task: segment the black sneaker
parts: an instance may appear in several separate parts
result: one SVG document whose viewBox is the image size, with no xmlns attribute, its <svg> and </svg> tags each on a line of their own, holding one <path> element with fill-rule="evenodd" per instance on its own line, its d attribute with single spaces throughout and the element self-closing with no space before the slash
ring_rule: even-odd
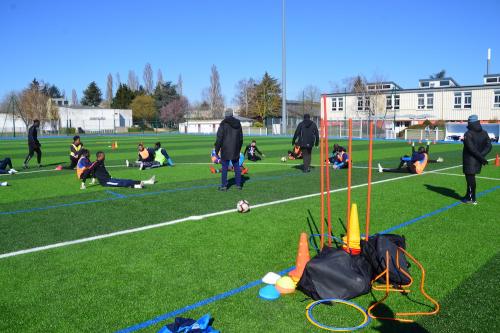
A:
<svg viewBox="0 0 500 333">
<path fill-rule="evenodd" d="M 465 204 L 477 205 L 477 201 L 475 200 L 470 200 L 465 198 L 460 201 Z"/>
<path fill-rule="evenodd" d="M 226 186 L 222 186 L 218 188 L 219 191 L 226 192 L 227 191 L 227 187 Z"/>
</svg>

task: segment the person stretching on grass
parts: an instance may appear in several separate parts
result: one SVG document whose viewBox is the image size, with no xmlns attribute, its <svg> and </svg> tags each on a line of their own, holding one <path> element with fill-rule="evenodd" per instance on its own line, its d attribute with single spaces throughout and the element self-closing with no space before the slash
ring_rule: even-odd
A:
<svg viewBox="0 0 500 333">
<path fill-rule="evenodd" d="M 0 174 L 14 174 L 18 172 L 14 169 L 13 168 L 11 160 L 9 157 L 7 157 L 1 160 L 0 161 Z M 7 169 L 7 168 L 9 168 L 8 172 Z"/>
<path fill-rule="evenodd" d="M 135 166 L 139 166 L 139 170 L 144 170 L 145 168 L 149 168 L 158 163 L 155 163 L 155 153 L 154 149 L 150 148 L 146 148 L 142 143 L 138 143 L 138 158 L 136 162 L 135 160 Z M 130 168 L 131 164 L 128 159 L 127 161 L 126 159 L 126 166 Z"/>
<path fill-rule="evenodd" d="M 247 174 L 248 172 L 248 167 L 247 169 L 244 165 L 245 158 L 244 160 L 244 154 L 240 152 L 239 163 L 242 175 L 243 174 Z M 221 160 L 219 156 L 215 151 L 215 147 L 211 153 L 211 160 L 213 164 L 221 164 Z M 222 172 L 222 169 L 216 168 L 214 166 L 210 166 L 210 170 L 213 174 Z M 228 167 L 228 171 L 235 171 L 231 160 Z"/>
<path fill-rule="evenodd" d="M 261 158 L 266 156 L 260 151 L 256 145 L 256 140 L 252 140 L 251 144 L 247 145 L 245 149 L 243 154 L 246 155 L 248 160 L 256 162 L 257 161 L 263 159 Z"/>
<path fill-rule="evenodd" d="M 155 182 L 155 175 L 150 179 L 145 181 L 141 181 L 126 179 L 120 179 L 112 178 L 108 172 L 105 166 L 105 156 L 104 152 L 100 151 L 96 155 L 97 160 L 89 167 L 90 172 L 92 172 L 102 186 L 111 187 L 118 187 L 137 188 L 139 189 L 144 187 L 144 185 L 153 185 Z"/>
<path fill-rule="evenodd" d="M 154 158 L 156 163 L 155 166 L 151 166 L 153 167 L 168 166 L 173 166 L 175 165 L 165 148 L 162 148 L 160 142 L 156 142 L 154 150 L 155 150 L 154 154 Z"/>
<path fill-rule="evenodd" d="M 392 169 L 384 169 L 379 162 L 378 166 L 378 170 L 380 173 L 385 172 L 405 173 L 422 174 L 428 162 L 428 150 L 421 145 L 416 152 L 414 147 L 412 147 L 412 157 L 404 156 L 400 159 L 400 163 L 398 168 Z M 406 169 L 402 167 L 406 165 Z"/>
<path fill-rule="evenodd" d="M 92 163 L 89 158 L 90 154 L 90 152 L 86 149 L 81 149 L 80 152 L 80 157 L 77 163 L 76 170 L 77 178 L 81 180 L 81 184 L 80 189 L 86 189 L 85 183 L 88 178 L 92 177 L 92 181 L 91 184 L 95 184 L 94 171 L 90 169 Z"/>
<path fill-rule="evenodd" d="M 32 126 L 29 128 L 28 133 L 28 144 L 29 152 L 25 159 L 24 164 L 24 168 L 26 169 L 28 168 L 28 164 L 36 152 L 37 156 L 38 167 L 41 167 L 41 160 L 42 154 L 41 149 L 41 145 L 37 138 L 37 131 L 40 125 L 40 121 L 37 119 L 35 119 Z"/>
<path fill-rule="evenodd" d="M 301 149 L 299 145 L 294 145 L 294 146 L 292 151 L 288 151 L 288 158 L 289 160 L 293 160 L 302 159 L 302 153 Z"/>
<path fill-rule="evenodd" d="M 330 157 L 330 159 L 329 159 L 333 169 L 344 169 L 348 167 L 349 163 L 349 156 L 346 151 L 344 147 L 339 146 L 338 151 L 334 156 L 333 162 Z"/>
<path fill-rule="evenodd" d="M 81 155 L 81 153 L 83 149 L 83 145 L 81 142 L 80 136 L 77 135 L 73 137 L 73 142 L 70 146 L 70 164 L 68 168 L 69 169 L 74 169 L 77 165 Z"/>
</svg>

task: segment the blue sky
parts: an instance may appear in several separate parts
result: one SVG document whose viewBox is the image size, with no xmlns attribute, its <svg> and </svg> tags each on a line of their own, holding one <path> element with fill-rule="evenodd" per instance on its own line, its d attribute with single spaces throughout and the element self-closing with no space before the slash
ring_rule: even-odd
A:
<svg viewBox="0 0 500 333">
<path fill-rule="evenodd" d="M 209 85 L 210 66 L 214 63 L 219 69 L 223 93 L 229 104 L 234 96 L 236 81 L 249 77 L 260 78 L 265 71 L 281 79 L 281 0 L 178 0 L 106 1 L 89 0 L 71 1 L 1 0 L 0 8 L 0 97 L 12 90 L 21 90 L 35 77 L 55 84 L 65 91 L 69 98 L 74 87 L 81 98 L 83 89 L 94 79 L 104 92 L 107 73 L 120 72 L 122 82 L 126 82 L 128 70 L 133 68 L 142 81 L 142 70 L 148 61 L 155 72 L 161 67 L 165 79 L 175 81 L 180 73 L 183 77 L 184 91 L 191 101 L 200 101 L 202 89 Z M 287 0 L 287 92 L 289 100 L 296 98 L 304 87 L 311 84 L 319 87 L 322 92 L 328 92 L 345 77 L 361 74 L 368 78 L 379 77 L 394 81 L 406 88 L 416 87 L 418 80 L 444 68 L 460 84 L 480 84 L 485 70 L 487 47 L 492 48 L 492 72 L 500 72 L 500 27 L 498 23 L 500 0 L 470 1 L 389 1 Z"/>
</svg>

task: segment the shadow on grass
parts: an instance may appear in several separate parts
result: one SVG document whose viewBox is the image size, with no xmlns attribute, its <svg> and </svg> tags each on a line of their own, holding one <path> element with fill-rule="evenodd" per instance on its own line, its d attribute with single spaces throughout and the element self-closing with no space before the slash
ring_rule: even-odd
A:
<svg viewBox="0 0 500 333">
<path fill-rule="evenodd" d="M 429 190 L 437 193 L 457 200 L 461 200 L 463 198 L 453 189 L 452 189 L 444 187 L 436 186 L 428 184 L 424 184 L 428 191 Z"/>
<path fill-rule="evenodd" d="M 231 187 L 236 185 L 235 178 L 233 177 L 229 179 L 228 180 L 228 188 L 232 188 Z M 243 187 L 246 182 L 250 179 L 250 177 L 246 175 L 242 175 L 241 180 L 242 182 L 241 186 Z"/>
<path fill-rule="evenodd" d="M 429 333 L 429 331 L 417 323 L 405 323 L 393 320 L 380 320 L 382 319 L 376 321 L 381 325 L 372 328 L 373 330 L 384 333 L 400 333 L 404 332 L 421 333 Z M 395 314 L 386 304 L 379 304 L 372 312 L 375 316 L 380 317 L 394 318 Z M 373 301 L 370 305 L 374 305 Z"/>
</svg>

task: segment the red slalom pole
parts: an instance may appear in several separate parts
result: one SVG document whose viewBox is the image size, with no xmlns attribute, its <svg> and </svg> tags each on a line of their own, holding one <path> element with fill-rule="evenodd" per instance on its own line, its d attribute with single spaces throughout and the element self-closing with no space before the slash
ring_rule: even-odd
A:
<svg viewBox="0 0 500 333">
<path fill-rule="evenodd" d="M 323 138 L 324 132 L 324 120 L 320 118 L 320 203 L 320 221 L 321 225 L 320 246 L 320 250 L 322 250 L 324 243 L 324 206 L 324 161 L 323 150 L 324 142 Z"/>
<path fill-rule="evenodd" d="M 326 168 L 326 183 L 327 199 L 326 203 L 327 207 L 327 221 L 328 241 L 328 245 L 330 248 L 332 244 L 332 240 L 331 233 L 332 235 L 331 212 L 331 204 L 330 181 L 330 171 L 328 158 L 329 156 L 329 145 L 328 136 L 329 132 L 328 127 L 329 127 L 327 114 L 326 101 L 326 96 L 323 96 L 324 114 L 324 129 L 325 141 L 324 156 Z"/>
<path fill-rule="evenodd" d="M 368 170 L 368 175 L 367 198 L 366 216 L 365 235 L 365 240 L 368 241 L 369 235 L 370 222 L 371 202 L 371 196 L 372 170 L 373 148 L 373 121 L 370 121 L 369 126 L 369 147 Z"/>
<path fill-rule="evenodd" d="M 352 118 L 349 118 L 348 123 L 348 152 L 349 158 L 348 171 L 348 175 L 347 204 L 347 231 L 351 230 L 350 229 L 350 221 L 351 199 L 351 190 L 352 168 L 353 159 L 352 154 Z M 350 241 L 349 232 L 347 232 L 347 244 L 350 244 Z"/>
</svg>

